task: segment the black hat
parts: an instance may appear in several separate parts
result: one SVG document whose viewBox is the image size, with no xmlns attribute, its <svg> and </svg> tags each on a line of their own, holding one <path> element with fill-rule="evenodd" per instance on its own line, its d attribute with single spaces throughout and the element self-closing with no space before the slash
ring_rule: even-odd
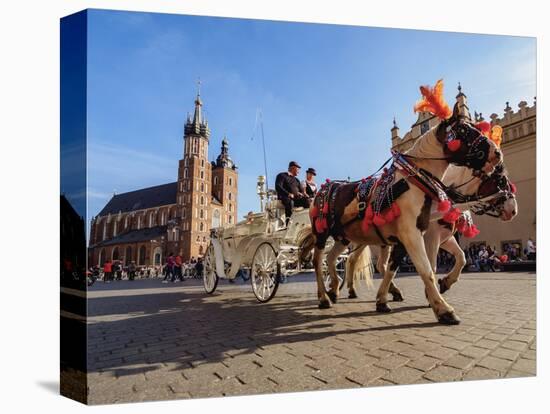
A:
<svg viewBox="0 0 550 414">
<path fill-rule="evenodd" d="M 294 167 L 301 168 L 301 167 L 298 163 L 294 161 L 290 161 L 289 164 L 288 168 Z"/>
<path fill-rule="evenodd" d="M 314 168 L 309 167 L 306 171 L 306 173 L 310 173 L 314 175 L 315 176 L 316 176 L 316 172 Z"/>
</svg>

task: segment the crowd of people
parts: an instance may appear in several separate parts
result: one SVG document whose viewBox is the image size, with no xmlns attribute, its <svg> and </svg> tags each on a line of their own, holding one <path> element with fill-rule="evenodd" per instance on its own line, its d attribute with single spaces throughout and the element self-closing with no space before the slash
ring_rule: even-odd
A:
<svg viewBox="0 0 550 414">
<path fill-rule="evenodd" d="M 153 278 L 163 278 L 163 283 L 182 281 L 187 278 L 202 278 L 203 264 L 201 259 L 196 259 L 193 257 L 187 262 L 182 261 L 181 256 L 170 254 L 167 259 L 164 265 L 154 265 L 140 266 L 136 265 L 135 261 L 125 264 L 120 260 L 107 260 L 102 266 L 96 265 L 91 267 L 88 272 L 89 276 L 94 281 L 101 280 L 106 283 L 110 283 L 114 281 L 128 280 L 132 281 L 138 278 L 142 279 Z"/>
<path fill-rule="evenodd" d="M 195 259 L 193 256 L 188 262 L 183 262 L 181 256 L 170 253 L 167 258 L 165 266 L 163 268 L 163 272 L 164 278 L 162 283 L 175 282 L 181 282 L 186 278 L 191 277 L 202 278 L 204 267 L 202 258 Z"/>
</svg>

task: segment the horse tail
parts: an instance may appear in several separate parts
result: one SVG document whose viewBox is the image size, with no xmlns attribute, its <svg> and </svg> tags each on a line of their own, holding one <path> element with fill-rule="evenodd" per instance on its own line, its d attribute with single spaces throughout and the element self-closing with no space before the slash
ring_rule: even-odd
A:
<svg viewBox="0 0 550 414">
<path fill-rule="evenodd" d="M 372 261 L 371 251 L 369 246 L 359 247 L 359 249 L 363 249 L 360 252 L 352 253 L 346 263 L 346 275 L 356 280 L 364 280 L 369 289 L 373 288 L 373 283 L 374 267 Z"/>
</svg>

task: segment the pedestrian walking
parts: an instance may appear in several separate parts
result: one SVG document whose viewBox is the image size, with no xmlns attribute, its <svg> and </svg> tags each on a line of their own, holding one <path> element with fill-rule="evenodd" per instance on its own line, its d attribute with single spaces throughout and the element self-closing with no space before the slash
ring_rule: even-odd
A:
<svg viewBox="0 0 550 414">
<path fill-rule="evenodd" d="M 107 260 L 104 264 L 103 268 L 104 274 L 104 282 L 109 283 L 110 283 L 112 276 L 112 264 L 110 260 Z"/>
</svg>

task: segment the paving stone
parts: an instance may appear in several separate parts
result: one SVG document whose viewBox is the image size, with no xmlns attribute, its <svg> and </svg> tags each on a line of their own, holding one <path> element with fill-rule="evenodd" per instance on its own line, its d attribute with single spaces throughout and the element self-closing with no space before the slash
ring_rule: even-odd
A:
<svg viewBox="0 0 550 414">
<path fill-rule="evenodd" d="M 465 370 L 469 368 L 474 364 L 475 360 L 472 358 L 467 357 L 460 355 L 456 355 L 451 358 L 443 362 L 443 365 Z"/>
<path fill-rule="evenodd" d="M 488 356 L 476 363 L 476 365 L 501 372 L 505 372 L 512 365 L 512 361 L 507 359 L 503 359 L 492 356 Z"/>
<path fill-rule="evenodd" d="M 407 366 L 418 369 L 424 371 L 428 371 L 430 370 L 442 362 L 438 359 L 431 357 L 426 356 L 407 362 Z"/>
<path fill-rule="evenodd" d="M 462 375 L 463 375 L 463 371 L 459 369 L 447 366 L 438 366 L 424 374 L 424 378 L 437 382 L 455 381 L 461 379 Z"/>
<path fill-rule="evenodd" d="M 528 344 L 524 342 L 507 340 L 507 341 L 501 343 L 500 346 L 504 348 L 510 349 L 518 351 L 522 351 L 526 349 Z"/>
<path fill-rule="evenodd" d="M 536 375 L 536 361 L 531 359 L 519 358 L 512 366 L 512 370 L 520 371 L 535 375 Z"/>
<path fill-rule="evenodd" d="M 345 377 L 348 380 L 357 384 L 363 385 L 367 385 L 371 382 L 381 377 L 385 376 L 388 372 L 388 370 L 373 366 L 368 367 L 364 367 L 363 369 L 358 369 L 350 371 Z"/>
<path fill-rule="evenodd" d="M 390 355 L 390 356 L 383 358 L 378 361 L 374 362 L 374 365 L 382 368 L 389 369 L 394 369 L 406 364 L 409 360 L 408 358 L 402 356 L 396 355 Z"/>
<path fill-rule="evenodd" d="M 423 371 L 405 366 L 402 366 L 397 368 L 390 371 L 383 379 L 391 382 L 397 384 L 410 384 L 415 383 L 418 379 L 424 375 L 424 371 Z"/>
<path fill-rule="evenodd" d="M 519 352 L 512 350 L 504 348 L 498 348 L 491 352 L 491 355 L 498 358 L 505 359 L 512 361 L 514 361 L 518 358 L 519 354 Z"/>
<path fill-rule="evenodd" d="M 462 380 L 473 380 L 490 379 L 494 379 L 499 378 L 503 375 L 499 371 L 493 370 L 485 367 L 477 366 L 468 371 L 464 376 Z"/>
<path fill-rule="evenodd" d="M 466 348 L 461 351 L 460 352 L 461 355 L 478 359 L 481 358 L 486 355 L 491 351 L 485 348 L 481 348 L 476 346 L 471 346 L 467 348 Z"/>
</svg>

